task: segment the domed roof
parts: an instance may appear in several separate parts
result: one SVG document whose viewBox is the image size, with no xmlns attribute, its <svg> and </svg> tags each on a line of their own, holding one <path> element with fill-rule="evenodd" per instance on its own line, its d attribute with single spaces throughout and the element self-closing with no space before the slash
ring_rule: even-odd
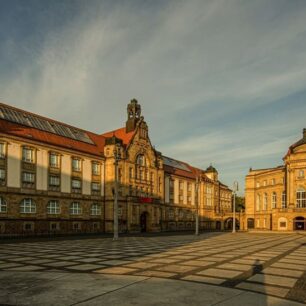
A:
<svg viewBox="0 0 306 306">
<path fill-rule="evenodd" d="M 217 172 L 216 168 L 213 167 L 211 163 L 210 165 L 206 170 L 206 171 L 211 172 Z"/>
<path fill-rule="evenodd" d="M 306 128 L 304 128 L 303 131 L 303 138 L 298 141 L 289 147 L 292 149 L 293 149 L 301 145 L 302 145 L 306 144 Z"/>
</svg>

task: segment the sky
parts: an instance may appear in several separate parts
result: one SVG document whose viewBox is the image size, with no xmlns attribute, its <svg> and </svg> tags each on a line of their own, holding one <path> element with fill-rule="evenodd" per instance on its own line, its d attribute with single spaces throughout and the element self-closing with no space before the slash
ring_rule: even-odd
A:
<svg viewBox="0 0 306 306">
<path fill-rule="evenodd" d="M 94 132 L 101 133 L 124 126 L 126 119 L 126 105 L 135 97 L 142 106 L 142 114 L 148 124 L 151 143 L 163 154 L 204 169 L 211 164 L 218 169 L 220 180 L 231 187 L 236 179 L 240 184 L 240 194 L 244 193 L 244 179 L 250 168 L 265 168 L 280 165 L 288 147 L 302 137 L 302 130 L 306 125 L 306 0 L 211 0 L 180 0 L 80 1 L 0 0 L 0 101 L 33 112 Z"/>
</svg>

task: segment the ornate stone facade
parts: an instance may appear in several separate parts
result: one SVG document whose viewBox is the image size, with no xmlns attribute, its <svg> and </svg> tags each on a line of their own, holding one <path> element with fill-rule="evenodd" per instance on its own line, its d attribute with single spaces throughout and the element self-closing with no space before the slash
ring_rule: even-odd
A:
<svg viewBox="0 0 306 306">
<path fill-rule="evenodd" d="M 230 227 L 231 215 L 231 190 L 218 180 L 218 171 L 211 166 L 204 170 L 195 168 L 184 162 L 178 161 L 164 156 L 153 147 L 150 141 L 148 127 L 141 113 L 141 107 L 135 99 L 127 106 L 127 119 L 125 127 L 100 135 L 86 131 L 5 105 L 0 103 L 0 235 L 55 234 L 113 232 L 113 211 L 115 180 L 114 152 L 121 153 L 118 165 L 119 197 L 119 232 L 150 232 L 194 229 L 196 212 L 199 212 L 200 229 L 221 229 Z"/>
<path fill-rule="evenodd" d="M 249 173 L 246 177 L 246 208 L 242 223 L 242 229 L 270 230 L 281 231 L 306 230 L 306 136 L 306 129 L 303 129 L 303 138 L 290 147 L 287 154 L 283 159 L 284 165 L 274 168 L 256 170 L 250 169 Z"/>
</svg>

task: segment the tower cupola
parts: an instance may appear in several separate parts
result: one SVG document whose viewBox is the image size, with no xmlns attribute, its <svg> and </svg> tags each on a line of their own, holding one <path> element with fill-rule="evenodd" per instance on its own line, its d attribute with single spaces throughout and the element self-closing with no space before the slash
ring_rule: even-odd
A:
<svg viewBox="0 0 306 306">
<path fill-rule="evenodd" d="M 127 133 L 135 130 L 137 123 L 140 119 L 141 117 L 141 107 L 137 100 L 136 99 L 132 99 L 128 105 L 127 108 L 127 112 L 126 131 Z"/>
</svg>

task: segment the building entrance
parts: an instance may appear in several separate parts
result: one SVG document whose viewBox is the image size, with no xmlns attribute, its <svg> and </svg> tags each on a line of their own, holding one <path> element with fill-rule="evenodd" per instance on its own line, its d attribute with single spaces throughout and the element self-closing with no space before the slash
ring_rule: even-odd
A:
<svg viewBox="0 0 306 306">
<path fill-rule="evenodd" d="M 148 214 L 147 212 L 143 212 L 140 216 L 140 222 L 141 232 L 147 232 L 147 226 Z"/>
<path fill-rule="evenodd" d="M 305 221 L 306 221 L 304 217 L 296 217 L 294 220 L 294 229 L 297 230 L 304 230 L 306 229 L 305 226 Z"/>
</svg>

